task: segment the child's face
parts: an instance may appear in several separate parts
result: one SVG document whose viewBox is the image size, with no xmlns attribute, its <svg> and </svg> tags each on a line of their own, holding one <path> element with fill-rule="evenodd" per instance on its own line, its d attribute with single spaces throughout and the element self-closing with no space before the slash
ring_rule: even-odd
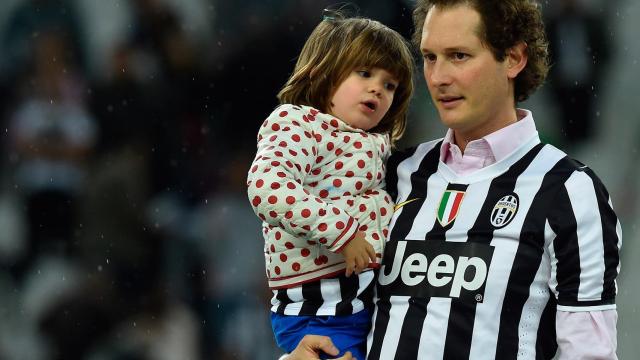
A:
<svg viewBox="0 0 640 360">
<path fill-rule="evenodd" d="M 389 72 L 380 68 L 363 68 L 355 68 L 337 88 L 332 97 L 329 112 L 330 113 L 353 127 L 367 131 L 377 126 L 389 109 L 392 103 L 398 82 Z"/>
</svg>

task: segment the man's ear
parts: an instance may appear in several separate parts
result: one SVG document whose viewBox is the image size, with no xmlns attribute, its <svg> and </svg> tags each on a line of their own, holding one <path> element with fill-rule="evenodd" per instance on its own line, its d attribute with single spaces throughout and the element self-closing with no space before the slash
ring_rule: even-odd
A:
<svg viewBox="0 0 640 360">
<path fill-rule="evenodd" d="M 506 50 L 506 57 L 505 61 L 507 62 L 507 76 L 511 79 L 515 79 L 520 72 L 524 69 L 527 63 L 528 59 L 527 50 L 526 52 L 527 44 L 524 42 L 520 42 L 512 47 Z"/>
</svg>

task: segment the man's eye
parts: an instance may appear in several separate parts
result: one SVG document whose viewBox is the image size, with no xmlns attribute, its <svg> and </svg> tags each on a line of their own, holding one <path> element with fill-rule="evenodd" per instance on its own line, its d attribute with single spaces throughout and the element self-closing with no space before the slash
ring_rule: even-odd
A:
<svg viewBox="0 0 640 360">
<path fill-rule="evenodd" d="M 457 52 L 453 54 L 453 55 L 456 60 L 464 60 L 468 58 L 468 54 L 463 53 L 459 52 Z"/>
<path fill-rule="evenodd" d="M 434 62 L 436 60 L 436 56 L 433 54 L 424 54 L 423 58 L 424 56 L 425 61 L 430 62 Z"/>
</svg>

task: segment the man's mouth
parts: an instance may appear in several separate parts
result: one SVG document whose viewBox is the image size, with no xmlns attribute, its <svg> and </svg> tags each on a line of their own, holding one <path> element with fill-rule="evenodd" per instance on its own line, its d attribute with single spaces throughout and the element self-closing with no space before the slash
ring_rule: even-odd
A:
<svg viewBox="0 0 640 360">
<path fill-rule="evenodd" d="M 444 109 L 451 109 L 455 108 L 461 103 L 464 98 L 463 96 L 441 96 L 437 98 L 438 101 Z"/>
<path fill-rule="evenodd" d="M 441 96 L 443 97 L 438 97 L 438 101 L 439 101 L 446 104 L 447 103 L 451 103 L 458 100 L 461 100 L 465 97 L 459 96 Z"/>
</svg>

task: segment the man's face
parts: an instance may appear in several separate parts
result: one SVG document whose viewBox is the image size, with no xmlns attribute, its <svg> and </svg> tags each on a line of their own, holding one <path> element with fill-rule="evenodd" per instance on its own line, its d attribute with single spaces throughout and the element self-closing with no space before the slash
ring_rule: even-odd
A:
<svg viewBox="0 0 640 360">
<path fill-rule="evenodd" d="M 465 5 L 448 8 L 433 7 L 426 16 L 421 39 L 421 51 L 424 57 L 424 74 L 430 94 L 444 125 L 455 131 L 457 141 L 478 139 L 515 121 L 515 103 L 513 99 L 513 79 L 517 73 L 509 70 L 509 61 L 498 62 L 490 50 L 481 41 L 479 34 L 481 27 L 481 19 L 477 10 Z"/>
</svg>

